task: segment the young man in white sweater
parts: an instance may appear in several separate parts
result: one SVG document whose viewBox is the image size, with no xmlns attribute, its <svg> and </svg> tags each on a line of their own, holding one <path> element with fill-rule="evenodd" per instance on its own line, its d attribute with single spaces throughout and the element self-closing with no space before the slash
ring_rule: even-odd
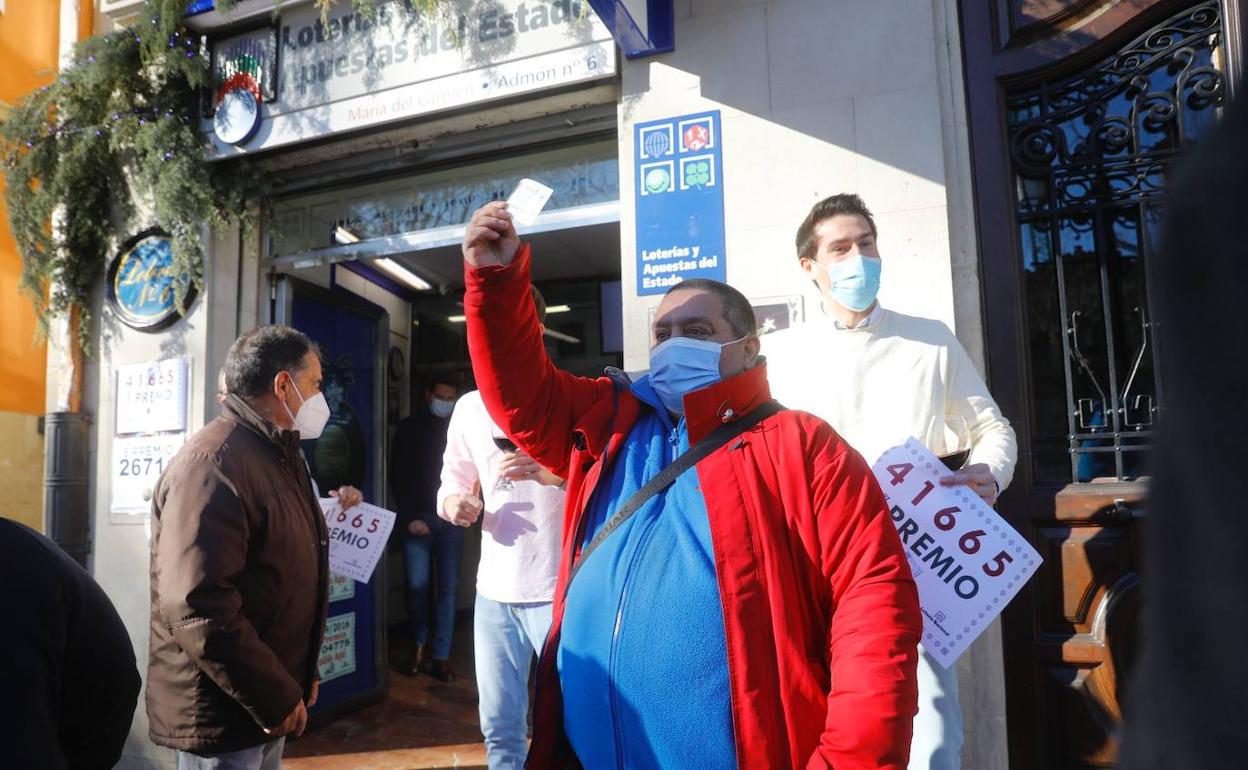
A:
<svg viewBox="0 0 1248 770">
<path fill-rule="evenodd" d="M 562 517 L 565 495 L 562 481 L 521 452 L 502 448 L 511 442 L 492 421 L 477 390 L 460 397 L 450 418 L 437 501 L 439 516 L 463 528 L 482 518 L 482 538 L 474 618 L 474 651 L 481 729 L 486 742 L 488 770 L 522 770 L 526 760 L 529 668 L 535 653 L 539 655 L 550 625 L 561 547 Z M 539 318 L 544 320 L 545 302 L 534 287 L 532 294 Z"/>
<path fill-rule="evenodd" d="M 939 455 L 951 454 L 944 423 L 965 425 L 971 445 L 965 465 L 941 482 L 948 486 L 967 486 L 991 505 L 1011 480 L 1017 455 L 1016 437 L 961 344 L 943 323 L 886 310 L 876 300 L 882 266 L 873 216 L 858 195 L 842 194 L 818 202 L 797 230 L 796 247 L 801 271 L 820 288 L 823 310 L 808 323 L 766 336 L 763 340 L 773 395 L 787 407 L 808 411 L 826 420 L 872 464 L 886 450 L 914 436 Z M 909 770 L 959 770 L 963 730 L 955 670 L 945 670 L 924 653 L 919 662 L 919 712 L 916 718 Z"/>
</svg>

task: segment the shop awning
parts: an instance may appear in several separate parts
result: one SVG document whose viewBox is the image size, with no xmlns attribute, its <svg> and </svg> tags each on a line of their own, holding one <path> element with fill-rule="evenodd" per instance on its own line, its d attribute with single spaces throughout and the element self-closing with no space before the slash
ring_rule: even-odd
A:
<svg viewBox="0 0 1248 770">
<path fill-rule="evenodd" d="M 608 28 L 626 58 L 633 59 L 667 52 L 674 49 L 674 0 L 589 0 L 590 5 Z"/>
<path fill-rule="evenodd" d="M 588 0 L 589 4 L 611 32 L 617 44 L 626 58 L 633 59 L 667 52 L 674 49 L 674 0 Z M 189 27 L 202 30 L 221 24 L 226 20 L 216 11 L 214 0 L 190 0 L 187 12 Z M 251 3 L 252 9 L 240 8 L 248 3 L 243 0 L 231 8 L 229 21 L 237 21 L 248 16 L 252 10 L 256 14 L 273 12 L 274 8 L 298 3 L 301 0 L 267 0 Z"/>
</svg>

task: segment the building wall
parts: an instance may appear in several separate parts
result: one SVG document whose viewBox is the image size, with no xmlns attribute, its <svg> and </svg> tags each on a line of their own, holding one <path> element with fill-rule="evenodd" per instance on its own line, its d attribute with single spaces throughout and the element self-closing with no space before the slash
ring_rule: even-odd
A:
<svg viewBox="0 0 1248 770">
<path fill-rule="evenodd" d="M 633 371 L 648 368 L 648 315 L 662 297 L 637 297 L 633 168 L 635 123 L 710 110 L 721 110 L 727 279 L 753 299 L 800 294 L 807 320 L 820 312 L 817 294 L 799 270 L 793 243 L 796 228 L 815 201 L 838 192 L 858 192 L 875 214 L 884 266 L 880 298 L 884 305 L 906 313 L 940 319 L 952 327 L 983 370 L 983 334 L 956 1 L 941 0 L 676 0 L 676 49 L 671 54 L 623 63 L 620 118 L 621 271 L 624 288 L 625 368 Z M 968 728 L 963 760 L 966 770 L 998 770 L 1005 766 L 1005 711 L 999 628 L 995 624 L 959 662 L 961 695 Z"/>
<path fill-rule="evenodd" d="M 146 518 L 111 514 L 113 449 L 116 421 L 116 370 L 121 365 L 173 358 L 190 359 L 187 431 L 188 437 L 216 415 L 216 355 L 225 356 L 221 346 L 224 335 L 215 328 L 225 322 L 232 325 L 237 314 L 231 302 L 224 313 L 225 297 L 236 296 L 236 267 L 228 250 L 221 250 L 206 262 L 205 291 L 191 306 L 188 316 L 159 334 L 139 332 L 123 325 L 105 304 L 101 287 L 92 306 L 99 320 L 92 331 L 98 346 L 88 370 L 83 395 L 84 410 L 93 416 L 89 464 L 93 478 L 90 506 L 93 537 L 90 571 L 113 602 L 130 635 L 141 675 L 146 679 L 150 611 L 149 578 L 150 527 Z M 174 768 L 173 752 L 150 743 L 146 711 L 141 698 L 119 768 Z M 136 232 L 148 226 L 140 220 L 127 229 Z"/>
<path fill-rule="evenodd" d="M 951 245 L 950 181 L 962 184 L 960 168 L 950 170 L 945 135 L 965 124 L 952 100 L 961 93 L 960 73 L 952 89 L 944 0 L 883 0 L 866 4 L 854 0 L 677 0 L 676 50 L 667 55 L 623 63 L 620 115 L 621 196 L 626 214 L 621 224 L 627 369 L 646 367 L 646 316 L 660 297 L 636 297 L 634 246 L 633 124 L 708 109 L 721 109 L 723 121 L 725 220 L 728 280 L 755 298 L 800 293 L 806 298 L 806 317 L 818 312 L 817 296 L 799 271 L 793 247 L 794 231 L 812 204 L 837 192 L 859 192 L 876 216 L 885 264 L 881 302 L 896 309 L 957 324 Z M 972 263 L 968 275 L 958 277 L 959 294 L 978 295 Z"/>
<path fill-rule="evenodd" d="M 37 325 L 32 306 L 18 288 L 23 265 L 11 232 L 3 199 L 4 181 L 0 176 L 0 438 L 0 483 L 7 492 L 0 506 L 0 516 L 15 519 L 35 528 L 42 528 L 43 435 L 41 422 L 34 416 L 44 414 L 44 364 L 47 348 L 37 340 Z M 0 14 L 0 91 L 0 114 L 23 100 L 26 95 L 53 80 L 58 60 L 60 0 L 28 0 L 8 3 Z"/>
</svg>

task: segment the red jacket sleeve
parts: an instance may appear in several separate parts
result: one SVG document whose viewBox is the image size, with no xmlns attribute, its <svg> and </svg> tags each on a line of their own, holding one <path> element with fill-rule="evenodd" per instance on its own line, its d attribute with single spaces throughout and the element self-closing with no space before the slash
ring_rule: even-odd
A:
<svg viewBox="0 0 1248 770">
<path fill-rule="evenodd" d="M 917 590 L 884 497 L 868 466 L 858 454 L 833 437 L 826 443 L 825 462 L 816 461 L 812 485 L 824 576 L 832 589 L 833 611 L 828 637 L 831 683 L 825 727 L 818 747 L 806 766 L 810 769 L 905 770 L 908 763 L 914 716 L 917 712 L 917 646 L 923 630 Z"/>
<path fill-rule="evenodd" d="M 491 418 L 532 458 L 564 479 L 568 476 L 567 464 L 572 448 L 572 433 L 579 417 L 600 399 L 611 395 L 611 380 L 578 377 L 555 368 L 546 352 L 541 329 L 530 294 L 530 246 L 522 243 L 511 266 L 475 268 L 465 264 L 465 310 L 469 350 L 476 382 Z"/>
</svg>

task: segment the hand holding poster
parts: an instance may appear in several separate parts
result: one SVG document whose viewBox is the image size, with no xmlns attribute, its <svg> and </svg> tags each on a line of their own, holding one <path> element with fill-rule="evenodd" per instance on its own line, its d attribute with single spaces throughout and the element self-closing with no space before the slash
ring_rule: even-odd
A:
<svg viewBox="0 0 1248 770">
<path fill-rule="evenodd" d="M 924 620 L 922 645 L 941 665 L 948 668 L 1006 606 L 1043 561 L 1033 547 L 978 496 L 963 487 L 942 487 L 938 480 L 950 474 L 939 459 L 912 437 L 903 445 L 884 452 L 872 469 L 887 497 L 893 522 L 897 528 L 918 589 Z"/>
<path fill-rule="evenodd" d="M 320 502 L 329 532 L 331 571 L 351 577 L 360 582 L 368 582 L 382 554 L 396 518 L 396 513 L 365 503 L 360 503 L 344 511 L 337 498 L 322 498 Z"/>
</svg>

